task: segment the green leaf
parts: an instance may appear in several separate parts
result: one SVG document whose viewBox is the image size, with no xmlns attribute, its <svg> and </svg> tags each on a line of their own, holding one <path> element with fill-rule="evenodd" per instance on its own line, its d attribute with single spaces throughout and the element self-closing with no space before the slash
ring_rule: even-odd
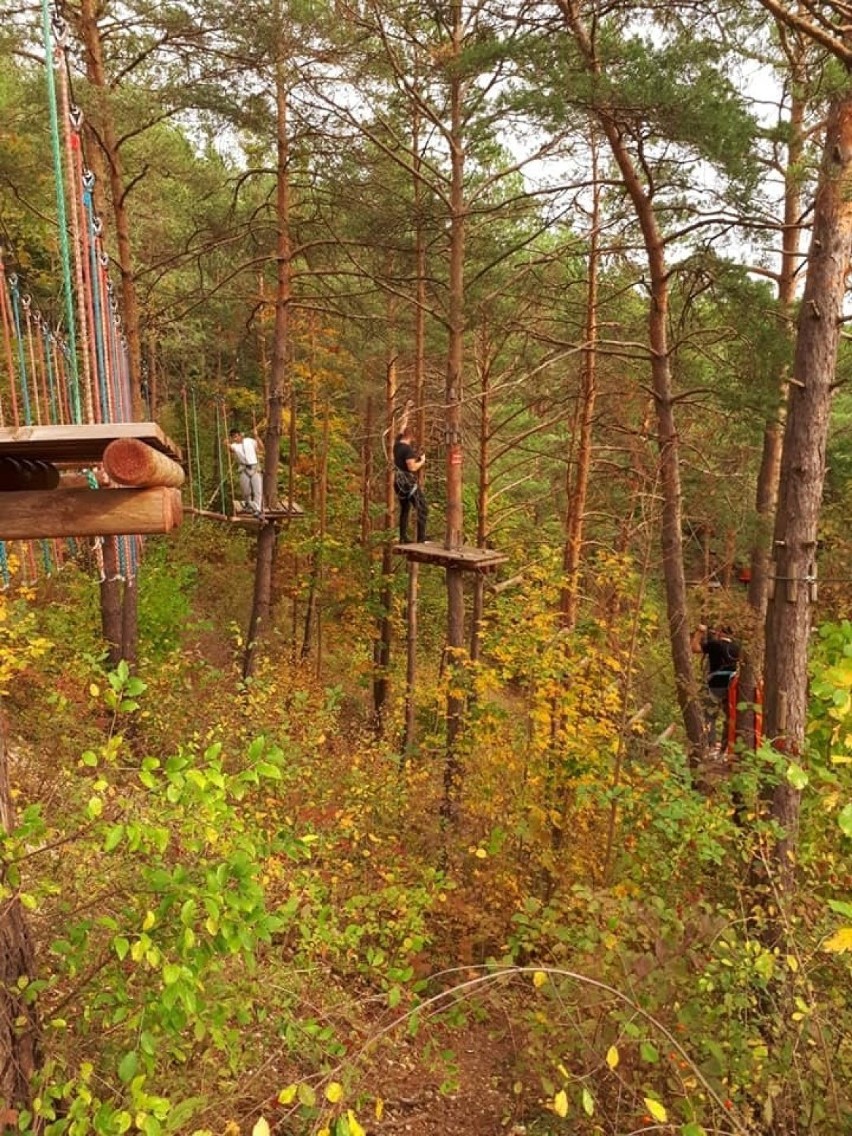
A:
<svg viewBox="0 0 852 1136">
<path fill-rule="evenodd" d="M 690 1122 L 682 1126 L 680 1136 L 706 1136 L 706 1131 L 702 1126 L 695 1122 Z"/>
<path fill-rule="evenodd" d="M 852 904 L 844 901 L 830 899 L 828 902 L 830 909 L 844 917 L 852 919 Z"/>
<path fill-rule="evenodd" d="M 582 1091 L 582 1108 L 589 1117 L 593 1116 L 595 1109 L 595 1104 L 593 1096 L 588 1089 L 584 1087 Z"/>
<path fill-rule="evenodd" d="M 118 1067 L 118 1075 L 123 1084 L 129 1084 L 136 1074 L 138 1067 L 138 1058 L 135 1050 L 127 1053 L 122 1059 Z"/>
<path fill-rule="evenodd" d="M 124 835 L 125 829 L 123 824 L 118 824 L 109 829 L 106 835 L 104 843 L 104 851 L 109 852 L 115 849 L 121 841 Z"/>
<path fill-rule="evenodd" d="M 312 1086 L 304 1082 L 299 1084 L 297 1092 L 299 1102 L 306 1107 L 314 1107 L 316 1103 L 316 1093 Z"/>
<path fill-rule="evenodd" d="M 640 1044 L 640 1056 L 643 1061 L 654 1064 L 659 1063 L 659 1052 L 652 1043 L 645 1041 Z"/>
<path fill-rule="evenodd" d="M 838 823 L 841 830 L 845 836 L 852 838 L 852 803 L 848 803 L 841 811 L 838 818 Z"/>
<path fill-rule="evenodd" d="M 796 790 L 801 791 L 808 785 L 809 779 L 808 775 L 804 769 L 795 762 L 791 762 L 788 767 L 786 773 L 786 778 L 789 783 Z"/>
</svg>

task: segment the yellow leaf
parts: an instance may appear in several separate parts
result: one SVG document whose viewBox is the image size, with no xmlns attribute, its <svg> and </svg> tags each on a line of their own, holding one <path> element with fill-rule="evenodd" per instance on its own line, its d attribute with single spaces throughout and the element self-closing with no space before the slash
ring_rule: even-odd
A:
<svg viewBox="0 0 852 1136">
<path fill-rule="evenodd" d="M 852 951 L 852 926 L 840 927 L 829 939 L 823 943 L 823 950 L 833 953 L 843 953 L 847 951 Z"/>
<path fill-rule="evenodd" d="M 152 911 L 148 910 L 143 920 L 142 929 L 146 931 L 152 928 L 155 924 L 156 918 Z"/>
<path fill-rule="evenodd" d="M 347 1111 L 347 1121 L 348 1123 L 350 1136 L 367 1136 L 365 1131 L 358 1121 L 353 1111 L 351 1109 Z"/>
<path fill-rule="evenodd" d="M 381 1121 L 383 1116 L 384 1108 L 384 1101 L 380 1098 L 376 1098 L 375 1105 L 375 1117 L 377 1121 Z"/>
<path fill-rule="evenodd" d="M 606 1062 L 609 1068 L 613 1070 L 618 1066 L 620 1058 L 617 1048 L 613 1044 L 608 1050 L 606 1056 Z"/>
<path fill-rule="evenodd" d="M 252 1136 L 270 1136 L 270 1128 L 269 1124 L 265 1118 L 261 1117 L 255 1124 L 252 1130 Z"/>
<path fill-rule="evenodd" d="M 535 971 L 532 979 L 534 987 L 540 988 L 547 983 L 548 977 L 546 973 L 542 971 Z"/>
<path fill-rule="evenodd" d="M 482 859 L 486 859 L 488 854 L 486 850 L 482 848 L 477 848 L 474 854 L 477 858 Z"/>
<path fill-rule="evenodd" d="M 568 1110 L 568 1099 L 565 1090 L 561 1090 L 556 1093 L 553 1102 L 553 1108 L 557 1115 L 563 1118 L 566 1117 Z"/>
<path fill-rule="evenodd" d="M 799 967 L 798 959 L 792 955 L 786 955 L 786 962 L 789 969 L 794 973 L 798 971 Z"/>
<path fill-rule="evenodd" d="M 341 1084 L 337 1082 L 332 1082 L 325 1088 L 325 1096 L 328 1101 L 333 1104 L 339 1102 L 343 1095 L 343 1088 Z"/>
<path fill-rule="evenodd" d="M 664 1106 L 658 1101 L 652 1098 L 643 1098 L 645 1106 L 652 1117 L 657 1121 L 663 1124 L 667 1122 L 667 1112 Z"/>
<path fill-rule="evenodd" d="M 328 1127 L 324 1127 L 317 1132 L 317 1136 L 331 1136 L 331 1132 Z"/>
<path fill-rule="evenodd" d="M 281 1090 L 278 1095 L 278 1102 L 283 1105 L 290 1105 L 295 1099 L 297 1091 L 297 1084 L 290 1084 Z"/>
<path fill-rule="evenodd" d="M 226 1122 L 224 1130 L 224 1136 L 240 1136 L 240 1129 L 238 1124 L 233 1119 Z"/>
</svg>

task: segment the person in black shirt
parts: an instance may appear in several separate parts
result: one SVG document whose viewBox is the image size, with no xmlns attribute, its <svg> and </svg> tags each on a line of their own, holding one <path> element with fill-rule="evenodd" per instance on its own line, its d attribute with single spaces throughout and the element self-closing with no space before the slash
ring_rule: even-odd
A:
<svg viewBox="0 0 852 1136">
<path fill-rule="evenodd" d="M 707 718 L 708 743 L 712 748 L 716 743 L 716 720 L 721 706 L 723 723 L 722 732 L 722 750 L 724 751 L 728 735 L 728 690 L 737 672 L 741 646 L 734 637 L 730 627 L 715 629 L 700 623 L 692 637 L 692 650 L 703 655 L 706 662 L 706 680 L 710 701 Z"/>
<path fill-rule="evenodd" d="M 399 519 L 400 543 L 404 544 L 408 542 L 408 519 L 413 505 L 416 513 L 417 544 L 427 541 L 426 533 L 428 506 L 416 473 L 425 465 L 425 455 L 419 454 L 413 444 L 411 432 L 407 427 L 403 427 L 396 439 L 393 448 L 393 456 L 395 471 L 394 487 L 396 495 L 400 503 L 400 515 Z"/>
</svg>

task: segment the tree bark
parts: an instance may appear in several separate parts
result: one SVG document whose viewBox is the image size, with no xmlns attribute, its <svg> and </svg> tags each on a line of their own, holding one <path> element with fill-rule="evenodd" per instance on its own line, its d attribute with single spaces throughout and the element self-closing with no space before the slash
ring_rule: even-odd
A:
<svg viewBox="0 0 852 1136">
<path fill-rule="evenodd" d="M 805 286 L 798 321 L 793 373 L 790 384 L 780 470 L 778 504 L 774 536 L 775 588 L 767 606 L 765 724 L 767 736 L 778 751 L 800 760 L 804 748 L 808 691 L 808 650 L 811 627 L 813 591 L 810 582 L 815 575 L 817 530 L 821 509 L 830 408 L 852 237 L 852 94 L 837 95 L 830 107 L 814 212 Z M 785 833 L 776 844 L 772 861 L 781 894 L 789 894 L 794 887 L 800 793 L 785 778 L 765 792 L 770 811 Z"/>
<path fill-rule="evenodd" d="M 373 720 L 376 731 L 380 736 L 384 728 L 384 719 L 388 690 L 388 670 L 390 662 L 392 630 L 391 614 L 392 610 L 392 581 L 393 569 L 392 546 L 393 540 L 389 537 L 384 540 L 382 547 L 379 593 L 379 613 L 373 651 Z M 396 359 L 391 357 L 386 368 L 385 407 L 385 419 L 391 446 L 395 432 L 395 406 L 397 382 Z M 386 532 L 391 532 L 395 522 L 394 508 L 395 504 L 393 462 L 389 461 L 386 465 L 384 492 L 385 511 L 384 526 Z"/>
<path fill-rule="evenodd" d="M 661 544 L 669 639 L 677 696 L 685 728 L 691 763 L 695 767 L 704 746 L 704 721 L 693 664 L 687 604 L 687 589 L 683 558 L 682 501 L 678 436 L 674 408 L 675 404 L 668 334 L 669 282 L 665 240 L 660 230 L 651 193 L 644 183 L 638 166 L 631 157 L 626 140 L 627 134 L 605 102 L 594 106 L 593 110 L 606 137 L 632 203 L 641 232 L 647 260 L 649 289 L 648 328 L 651 363 L 651 382 L 654 398 L 662 507 Z M 574 0 L 560 0 L 561 9 L 591 73 L 596 75 L 600 69 L 593 43 Z"/>
<path fill-rule="evenodd" d="M 758 522 L 758 537 L 750 553 L 750 577 L 747 596 L 748 603 L 755 616 L 755 632 L 745 651 L 740 665 L 737 719 L 737 739 L 747 750 L 754 750 L 757 743 L 756 708 L 761 696 L 760 681 L 764 667 L 764 626 L 769 592 L 770 538 L 777 500 L 783 430 L 783 398 L 778 412 L 767 419 L 764 428 L 762 452 L 755 493 L 755 509 Z M 791 106 L 787 160 L 785 172 L 784 214 L 781 261 L 778 282 L 778 298 L 781 311 L 779 332 L 786 337 L 790 334 L 790 318 L 796 296 L 797 270 L 799 266 L 802 204 L 800 166 L 804 149 L 806 101 L 799 93 L 804 87 L 804 48 L 791 65 Z"/>
<path fill-rule="evenodd" d="M 464 328 L 464 258 L 466 221 L 464 195 L 464 149 L 462 119 L 463 79 L 455 68 L 450 75 L 450 122 L 448 134 L 451 170 L 450 201 L 449 296 L 449 334 L 445 397 L 447 453 L 446 470 L 446 523 L 445 546 L 451 550 L 463 544 L 462 455 L 461 411 Z M 464 650 L 464 598 L 463 575 L 456 569 L 446 569 L 447 608 L 447 637 L 449 677 L 446 711 L 446 752 L 442 816 L 447 820 L 456 821 L 463 774 L 458 746 L 463 727 L 464 699 L 452 672 L 462 665 Z M 452 25 L 452 55 L 455 60 L 461 55 L 463 44 L 461 0 L 453 0 L 450 8 Z"/>
<path fill-rule="evenodd" d="M 277 221 L 276 254 L 276 289 L 272 363 L 267 404 L 267 421 L 264 439 L 263 497 L 266 507 L 276 507 L 281 437 L 281 425 L 287 375 L 290 325 L 291 278 L 290 199 L 288 112 L 288 94 L 283 53 L 276 64 L 276 217 Z M 243 661 L 243 678 L 253 675 L 259 637 L 267 633 L 271 622 L 273 569 L 277 544 L 277 531 L 274 524 L 266 523 L 261 528 L 258 538 L 253 603 Z M 282 54 L 286 46 L 283 34 L 278 42 Z M 291 453 L 291 471 L 295 456 Z"/>
<path fill-rule="evenodd" d="M 598 181 L 597 140 L 592 136 L 591 144 L 592 211 L 590 225 L 583 362 L 578 400 L 576 469 L 572 478 L 570 466 L 567 474 L 568 500 L 563 557 L 564 580 L 561 593 L 560 611 L 563 627 L 573 629 L 577 623 L 579 592 L 579 573 L 583 541 L 585 514 L 592 455 L 592 428 L 596 398 L 596 370 L 598 327 L 598 283 L 600 252 L 599 216 L 601 188 Z"/>
<path fill-rule="evenodd" d="M 111 668 L 116 668 L 122 657 L 123 635 L 122 593 L 122 581 L 120 577 L 117 538 L 113 537 L 106 539 L 103 544 L 103 578 L 100 583 L 100 598 L 102 634 L 107 648 L 107 658 Z"/>
<path fill-rule="evenodd" d="M 39 1022 L 35 1005 L 25 1000 L 19 983 L 34 976 L 34 953 L 23 910 L 9 879 L 9 864 L 0 859 L 0 881 L 12 891 L 9 897 L 0 901 L 0 1131 L 10 1131 L 17 1128 L 15 1113 L 31 1106 L 31 1080 L 41 1063 Z M 13 830 L 15 823 L 10 788 L 4 722 L 0 718 L 0 826 L 6 834 Z"/>
</svg>

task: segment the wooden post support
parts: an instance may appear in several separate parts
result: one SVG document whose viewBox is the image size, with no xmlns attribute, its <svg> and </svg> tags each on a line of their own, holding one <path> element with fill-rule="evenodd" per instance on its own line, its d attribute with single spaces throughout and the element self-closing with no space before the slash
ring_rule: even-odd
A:
<svg viewBox="0 0 852 1136">
<path fill-rule="evenodd" d="M 418 618 L 418 582 L 419 564 L 415 561 L 409 561 L 408 591 L 407 598 L 407 652 L 405 706 L 405 721 L 403 747 L 403 754 L 407 753 L 415 742 L 416 692 L 417 628 Z"/>
<path fill-rule="evenodd" d="M 168 456 L 140 440 L 131 438 L 120 438 L 112 441 L 106 446 L 103 456 L 103 466 L 111 481 L 127 487 L 165 487 L 178 488 L 184 484 L 185 476 L 183 468 Z"/>
<path fill-rule="evenodd" d="M 181 523 L 183 513 L 180 493 L 177 489 L 157 487 L 148 489 L 79 489 L 8 492 L 0 495 L 0 540 L 36 539 L 71 536 L 75 537 L 167 533 Z"/>
</svg>

